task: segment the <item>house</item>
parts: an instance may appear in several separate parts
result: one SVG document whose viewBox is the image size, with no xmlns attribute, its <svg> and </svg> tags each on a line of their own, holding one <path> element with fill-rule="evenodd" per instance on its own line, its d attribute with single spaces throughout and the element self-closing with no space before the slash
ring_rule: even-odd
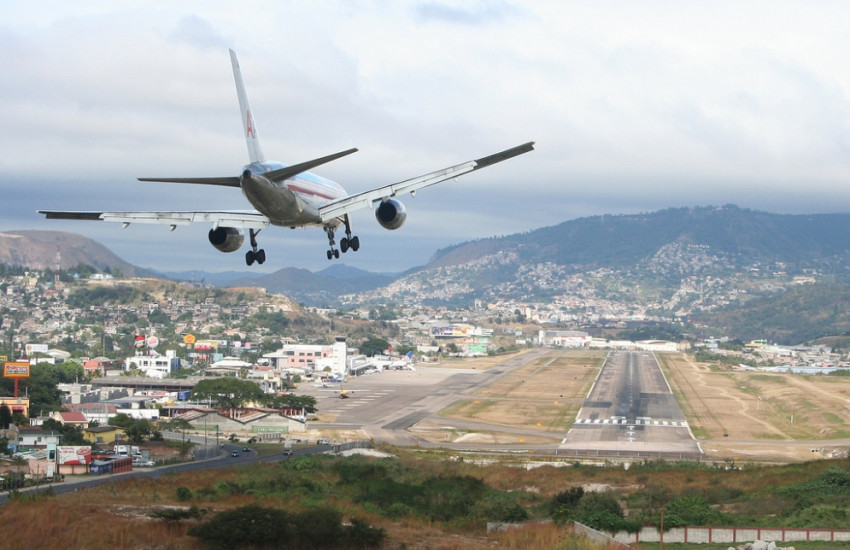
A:
<svg viewBox="0 0 850 550">
<path fill-rule="evenodd" d="M 13 414 L 20 413 L 25 418 L 29 418 L 29 399 L 25 397 L 0 397 L 0 404 L 4 404 L 9 407 Z"/>
<path fill-rule="evenodd" d="M 93 444 L 100 445 L 111 445 L 118 441 L 124 440 L 126 436 L 126 431 L 124 428 L 107 425 L 83 428 L 82 433 L 85 440 Z"/>
<path fill-rule="evenodd" d="M 73 412 L 62 411 L 52 414 L 51 418 L 66 426 L 80 427 L 81 428 L 87 426 L 89 421 L 83 413 L 79 412 Z"/>
<path fill-rule="evenodd" d="M 46 430 L 39 426 L 23 426 L 19 428 L 17 442 L 18 447 L 44 447 L 49 444 L 59 444 L 61 435 L 59 432 L 52 430 Z M 10 444 L 12 443 L 10 438 Z"/>
</svg>

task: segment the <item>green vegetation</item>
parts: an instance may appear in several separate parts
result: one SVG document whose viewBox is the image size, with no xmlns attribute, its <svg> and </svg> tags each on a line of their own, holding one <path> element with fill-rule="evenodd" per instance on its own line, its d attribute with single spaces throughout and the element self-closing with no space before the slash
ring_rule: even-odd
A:
<svg viewBox="0 0 850 550">
<path fill-rule="evenodd" d="M 327 548 L 364 548 L 381 546 L 385 535 L 383 529 L 371 527 L 358 518 L 352 518 L 349 526 L 342 526 L 342 514 L 334 508 L 328 507 L 309 508 L 298 512 L 289 512 L 283 509 L 252 505 L 247 505 L 219 513 L 209 520 L 188 530 L 188 534 L 202 540 L 206 548 L 228 550 L 232 548 L 276 548 L 287 547 L 320 549 Z"/>
</svg>

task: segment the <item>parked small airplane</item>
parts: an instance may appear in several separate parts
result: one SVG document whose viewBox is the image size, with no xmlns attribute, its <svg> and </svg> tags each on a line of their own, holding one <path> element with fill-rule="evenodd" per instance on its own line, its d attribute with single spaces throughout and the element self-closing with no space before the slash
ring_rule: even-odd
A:
<svg viewBox="0 0 850 550">
<path fill-rule="evenodd" d="M 126 227 L 134 223 L 169 225 L 172 231 L 178 226 L 198 222 L 213 223 L 207 239 L 221 252 L 234 252 L 242 246 L 247 228 L 251 249 L 245 255 L 247 265 L 264 263 L 266 256 L 264 249 L 258 249 L 257 234 L 270 225 L 293 228 L 312 226 L 323 227 L 329 242 L 328 259 L 339 258 L 340 252 L 357 251 L 360 246 L 359 238 L 352 234 L 349 213 L 377 204 L 375 214 L 380 226 L 391 230 L 400 228 L 406 220 L 406 208 L 395 196 L 409 192 L 413 196 L 418 189 L 430 186 L 520 155 L 533 150 L 534 141 L 504 151 L 396 183 L 351 195 L 335 182 L 309 172 L 313 168 L 356 152 L 355 148 L 290 166 L 274 161 L 266 160 L 260 145 L 257 129 L 248 100 L 235 51 L 230 50 L 230 54 L 250 163 L 244 166 L 238 176 L 174 178 L 137 178 L 141 181 L 214 185 L 241 188 L 244 195 L 256 211 L 177 211 L 123 212 L 38 210 L 49 219 L 98 220 L 120 222 Z M 345 235 L 336 249 L 335 230 L 344 225 Z"/>
</svg>

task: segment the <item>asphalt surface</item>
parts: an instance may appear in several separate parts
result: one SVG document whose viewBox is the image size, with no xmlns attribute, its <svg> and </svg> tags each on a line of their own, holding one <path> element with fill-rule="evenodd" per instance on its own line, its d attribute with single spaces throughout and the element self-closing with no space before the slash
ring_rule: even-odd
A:
<svg viewBox="0 0 850 550">
<path fill-rule="evenodd" d="M 701 451 L 693 437 L 682 410 L 677 403 L 654 355 L 646 352 L 612 352 L 608 356 L 573 425 L 558 450 L 591 450 L 625 452 L 664 452 L 699 455 Z"/>
</svg>

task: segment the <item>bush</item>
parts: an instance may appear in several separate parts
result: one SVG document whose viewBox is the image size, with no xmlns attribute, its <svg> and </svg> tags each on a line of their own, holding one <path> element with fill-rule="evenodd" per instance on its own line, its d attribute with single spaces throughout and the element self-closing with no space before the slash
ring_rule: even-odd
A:
<svg viewBox="0 0 850 550">
<path fill-rule="evenodd" d="M 350 527 L 346 528 L 344 535 L 348 545 L 356 548 L 381 547 L 386 535 L 384 528 L 377 528 L 369 525 L 363 521 L 356 518 L 352 518 Z"/>
<path fill-rule="evenodd" d="M 179 501 L 184 502 L 192 499 L 193 495 L 191 490 L 186 487 L 181 486 L 176 489 L 176 496 Z"/>
<path fill-rule="evenodd" d="M 251 548 L 263 549 L 292 548 L 311 548 L 316 550 L 349 546 L 360 548 L 379 546 L 386 537 L 383 528 L 375 528 L 360 520 L 352 519 L 350 526 L 343 528 L 341 521 L 341 513 L 335 509 L 327 507 L 310 508 L 298 513 L 290 513 L 283 510 L 253 505 L 249 505 L 221 512 L 211 519 L 189 530 L 188 534 L 200 539 L 206 548 L 214 549 Z"/>
</svg>

